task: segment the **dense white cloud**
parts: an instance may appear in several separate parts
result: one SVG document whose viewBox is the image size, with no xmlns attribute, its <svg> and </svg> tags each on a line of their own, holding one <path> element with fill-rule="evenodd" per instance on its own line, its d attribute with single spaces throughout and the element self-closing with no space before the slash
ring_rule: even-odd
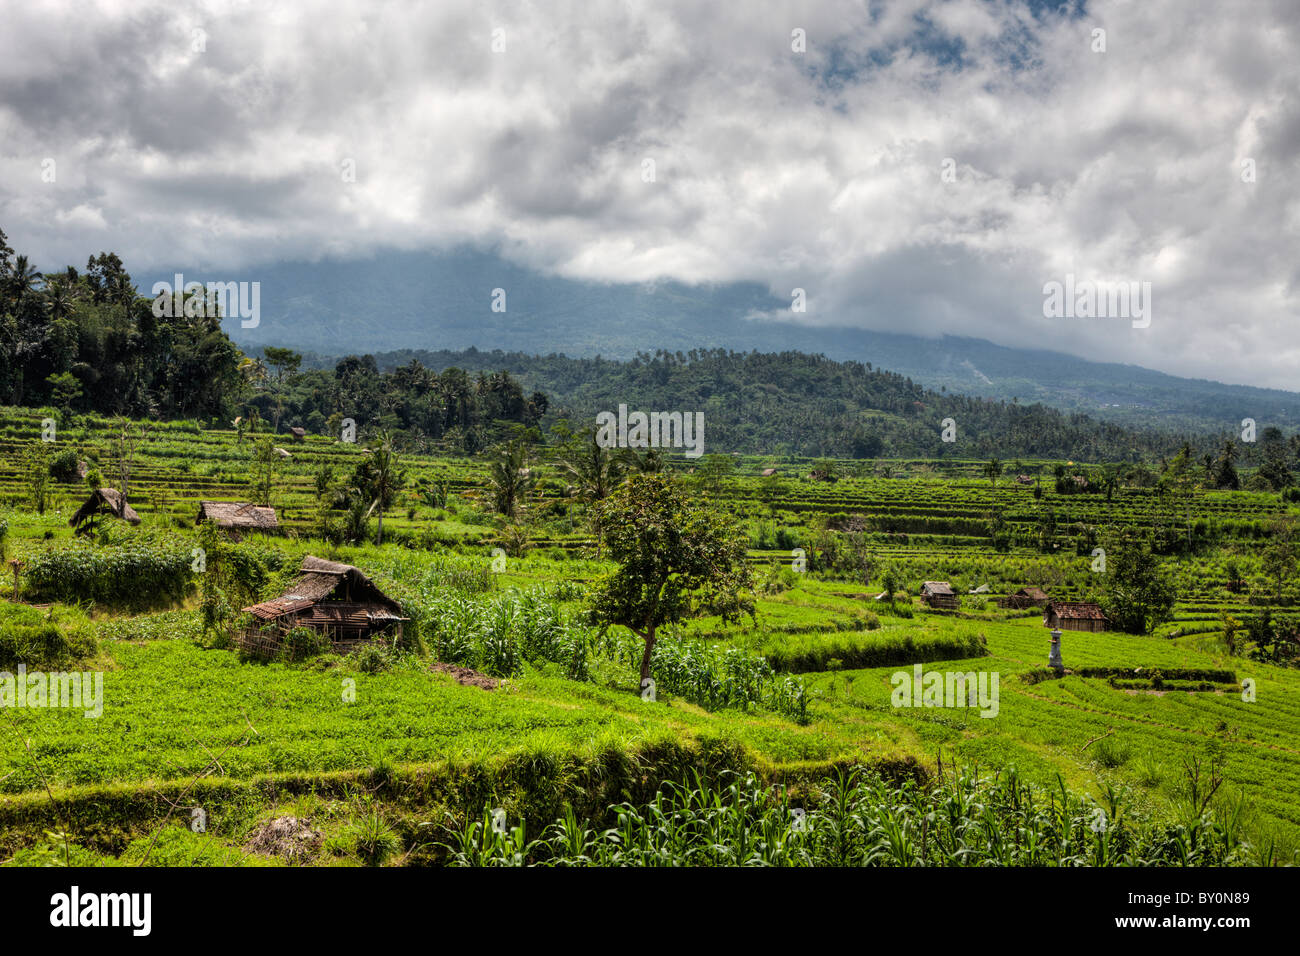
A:
<svg viewBox="0 0 1300 956">
<path fill-rule="evenodd" d="M 705 4 L 693 2 L 567 3 L 96 3 L 11 4 L 0 40 L 0 228 L 48 269 L 112 248 L 133 268 L 237 269 L 287 259 L 477 242 L 541 270 L 592 281 L 759 281 L 785 299 L 796 286 L 809 294 L 803 321 L 925 333 L 954 332 L 1245 383 L 1295 387 L 1300 348 L 1296 265 L 1300 260 L 1300 25 L 1288 0 L 1225 5 L 1184 0 L 1117 0 L 1051 10 L 1010 0 Z M 1044 319 L 1042 285 L 1070 273 L 1080 280 L 1151 282 L 1155 306 L 1149 329 L 1118 319 Z M 793 29 L 806 31 L 807 53 L 791 51 Z M 42 160 L 56 161 L 56 182 L 42 182 Z M 1093 29 L 1106 30 L 1106 52 L 1093 52 Z M 643 182 L 643 159 L 655 160 L 655 183 Z M 505 52 L 492 52 L 493 29 L 504 30 Z M 1254 160 L 1257 181 L 1242 182 L 1244 160 Z M 356 182 L 344 182 L 344 161 L 355 161 Z M 957 181 L 940 177 L 950 157 Z"/>
</svg>

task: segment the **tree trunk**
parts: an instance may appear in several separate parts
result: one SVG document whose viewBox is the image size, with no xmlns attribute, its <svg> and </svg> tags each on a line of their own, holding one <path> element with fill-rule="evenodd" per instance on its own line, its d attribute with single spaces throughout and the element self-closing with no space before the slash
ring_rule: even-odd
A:
<svg viewBox="0 0 1300 956">
<path fill-rule="evenodd" d="M 644 633 L 645 647 L 641 665 L 641 675 L 642 687 L 644 687 L 644 682 L 650 678 L 650 669 L 651 657 L 656 638 L 656 628 L 652 626 Z"/>
<path fill-rule="evenodd" d="M 382 532 L 383 510 L 381 506 L 378 512 L 377 539 L 376 544 L 378 546 L 382 545 Z"/>
</svg>

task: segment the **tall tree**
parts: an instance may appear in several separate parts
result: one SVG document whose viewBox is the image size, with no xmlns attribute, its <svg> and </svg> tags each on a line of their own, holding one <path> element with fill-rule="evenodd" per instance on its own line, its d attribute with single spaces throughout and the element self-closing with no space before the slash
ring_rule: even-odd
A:
<svg viewBox="0 0 1300 956">
<path fill-rule="evenodd" d="M 1125 532 L 1113 537 L 1106 548 L 1105 594 L 1101 602 L 1108 617 L 1118 629 L 1130 633 L 1149 634 L 1170 618 L 1177 594 L 1172 577 L 1152 552 L 1149 542 L 1135 533 Z"/>
<path fill-rule="evenodd" d="M 592 599 L 591 616 L 595 624 L 624 626 L 644 640 L 640 672 L 643 688 L 651 676 L 651 661 L 659 629 L 704 608 L 730 622 L 753 610 L 751 574 L 746 559 L 747 539 L 738 533 L 730 517 L 712 510 L 693 506 L 679 482 L 664 474 L 634 475 L 600 504 L 609 556 L 618 566 L 597 583 Z"/>
<path fill-rule="evenodd" d="M 359 465 L 353 482 L 368 502 L 370 510 L 377 514 L 377 530 L 376 545 L 382 544 L 384 510 L 392 507 L 398 495 L 407 485 L 407 474 L 395 451 L 392 435 L 386 431 L 381 431 L 371 445 L 365 449 L 365 456 Z"/>
<path fill-rule="evenodd" d="M 533 483 L 532 470 L 529 466 L 528 447 L 523 440 L 517 438 L 498 446 L 489 459 L 488 479 L 494 509 L 503 516 L 514 519 L 521 508 Z"/>
</svg>

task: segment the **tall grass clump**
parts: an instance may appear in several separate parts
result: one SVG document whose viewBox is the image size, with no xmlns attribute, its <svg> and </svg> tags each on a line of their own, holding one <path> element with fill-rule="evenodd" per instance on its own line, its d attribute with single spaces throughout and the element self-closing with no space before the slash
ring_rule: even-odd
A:
<svg viewBox="0 0 1300 956">
<path fill-rule="evenodd" d="M 1111 789 L 1100 803 L 1059 788 L 1042 788 L 1023 782 L 1013 767 L 993 777 L 964 774 L 932 788 L 910 779 L 897 784 L 857 765 L 824 781 L 814 792 L 796 802 L 783 789 L 766 787 L 754 774 L 725 773 L 714 783 L 697 774 L 690 784 L 667 783 L 647 804 L 624 803 L 608 807 L 604 829 L 594 828 L 569 810 L 530 843 L 521 830 L 501 835 L 478 821 L 465 827 L 446 848 L 451 865 L 652 866 L 1058 866 L 1231 866 L 1278 862 L 1271 847 L 1254 848 L 1231 823 L 1208 813 L 1189 821 L 1171 822 L 1130 807 L 1124 794 Z"/>
<path fill-rule="evenodd" d="M 807 721 L 807 699 L 804 685 L 797 679 L 778 675 L 766 660 L 733 647 L 720 648 L 670 633 L 659 636 L 651 655 L 650 670 L 657 689 L 680 696 L 709 710 L 764 708 L 802 721 Z M 608 631 L 600 642 L 607 657 L 630 668 L 639 666 L 645 643 L 633 634 Z"/>
</svg>

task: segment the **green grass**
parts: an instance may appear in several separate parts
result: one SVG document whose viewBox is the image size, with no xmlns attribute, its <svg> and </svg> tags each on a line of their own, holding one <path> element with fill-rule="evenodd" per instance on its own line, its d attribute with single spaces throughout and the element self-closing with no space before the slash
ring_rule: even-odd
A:
<svg viewBox="0 0 1300 956">
<path fill-rule="evenodd" d="M 847 761 L 894 766 L 1011 768 L 1037 787 L 1066 786 L 1097 799 L 1115 786 L 1131 788 L 1135 807 L 1170 820 L 1186 813 L 1185 762 L 1222 750 L 1224 781 L 1211 809 L 1238 808 L 1251 839 L 1300 847 L 1300 673 L 1226 656 L 1217 638 L 1220 615 L 1249 616 L 1271 600 L 1256 557 L 1268 520 L 1285 510 L 1275 495 L 1198 493 L 1190 509 L 1210 530 L 1212 544 L 1200 553 L 1170 560 L 1181 582 L 1174 620 L 1151 637 L 1066 632 L 1062 647 L 1068 668 L 1227 670 L 1258 685 L 1253 704 L 1224 681 L 1205 691 L 1172 681 L 1161 691 L 1075 675 L 1030 684 L 1020 676 L 1045 665 L 1049 638 L 1037 615 L 1006 613 L 964 593 L 986 583 L 994 595 L 1055 576 L 1054 595 L 1086 597 L 1099 583 L 1074 547 L 1075 525 L 1151 525 L 1167 506 L 1144 489 L 1126 489 L 1111 502 L 1098 495 L 1032 495 L 1002 483 L 996 493 L 1016 542 L 1006 553 L 992 549 L 982 531 L 992 495 L 975 462 L 896 462 L 892 479 L 854 462 L 834 486 L 787 477 L 775 488 L 756 475 L 771 459 L 743 457 L 716 497 L 752 535 L 757 562 L 789 565 L 790 551 L 766 539 L 780 532 L 810 550 L 827 523 L 859 516 L 872 561 L 893 564 L 910 595 L 923 579 L 948 579 L 964 597 L 959 613 L 933 614 L 906 600 L 910 618 L 888 613 L 861 572 L 797 575 L 793 588 L 759 595 L 755 620 L 732 625 L 704 616 L 682 627 L 684 639 L 767 659 L 777 670 L 800 676 L 808 688 L 807 724 L 761 707 L 708 710 L 670 692 L 643 703 L 632 666 L 595 657 L 589 681 L 566 680 L 558 664 L 531 665 L 497 692 L 465 687 L 411 659 L 373 675 L 331 656 L 295 665 L 242 663 L 235 653 L 202 647 L 195 594 L 175 587 L 144 613 L 58 603 L 47 609 L 0 604 L 0 647 L 42 627 L 95 640 L 57 658 L 104 670 L 104 715 L 92 721 L 78 712 L 7 710 L 0 714 L 0 817 L 16 824 L 4 847 L 30 863 L 52 848 L 43 833 L 60 827 L 44 787 L 80 815 L 71 840 L 93 862 L 136 859 L 143 821 L 160 822 L 157 793 L 180 794 L 197 775 L 222 801 L 214 836 L 168 828 L 159 859 L 241 862 L 240 839 L 266 814 L 315 790 L 339 793 L 299 809 L 327 822 L 327 861 L 359 864 L 393 827 L 406 850 L 420 843 L 419 824 L 390 793 L 376 807 L 365 802 L 377 769 L 402 779 L 495 779 L 502 767 L 597 767 L 604 753 L 658 767 L 665 740 L 704 752 L 716 739 L 740 749 L 768 780 L 821 773 Z M 486 571 L 498 527 L 483 510 L 482 464 L 471 459 L 410 458 L 412 473 L 446 481 L 453 494 L 445 510 L 404 499 L 385 516 L 386 544 L 335 547 L 314 539 L 313 470 L 323 463 L 348 471 L 360 449 L 312 436 L 294 450 L 276 491 L 287 534 L 269 541 L 290 569 L 308 552 L 358 565 L 405 600 L 455 586 L 475 599 L 494 600 L 510 589 L 533 590 L 573 619 L 589 582 L 609 568 L 595 558 L 580 505 L 551 491 L 530 503 L 532 551 L 507 560 L 503 574 Z M 141 453 L 129 497 L 145 521 L 135 532 L 114 525 L 112 542 L 167 540 L 179 551 L 196 541 L 191 522 L 199 499 L 245 500 L 248 443 L 186 423 L 165 423 Z M 39 413 L 12 409 L 0 435 L 0 513 L 8 525 L 5 556 L 30 561 L 74 545 L 67 518 L 85 495 L 79 485 L 55 485 L 55 502 L 43 516 L 26 510 L 18 464 L 22 446 L 38 433 Z M 967 709 L 894 709 L 889 677 L 917 662 L 928 670 L 997 671 L 1001 696 L 996 718 Z M 104 422 L 90 419 L 61 433 L 112 480 Z M 1056 509 L 1059 532 L 1047 554 L 1027 544 L 1043 507 Z M 548 790 L 547 774 L 514 771 L 513 801 Z M 96 808 L 121 802 L 120 830 L 95 831 Z M 1245 594 L 1227 592 L 1225 565 L 1236 559 L 1248 583 Z M 530 813 L 539 827 L 551 824 L 562 810 L 549 796 Z M 467 791 L 456 812 L 479 812 Z M 782 470 L 807 474 L 806 462 Z M 351 680 L 356 702 L 343 701 Z"/>
</svg>

